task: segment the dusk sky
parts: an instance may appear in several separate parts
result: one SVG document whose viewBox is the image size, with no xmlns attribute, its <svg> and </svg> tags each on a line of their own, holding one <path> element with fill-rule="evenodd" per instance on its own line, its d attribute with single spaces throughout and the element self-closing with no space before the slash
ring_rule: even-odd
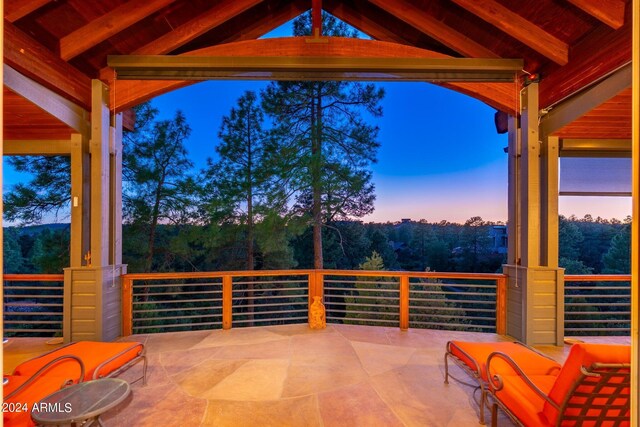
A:
<svg viewBox="0 0 640 427">
<path fill-rule="evenodd" d="M 427 83 L 398 83 L 379 84 L 387 91 L 383 101 L 384 115 L 375 122 L 380 127 L 378 161 L 373 167 L 373 179 L 376 189 L 375 212 L 362 220 L 381 222 L 410 218 L 416 220 L 463 222 L 473 216 L 481 216 L 484 220 L 507 221 L 507 156 L 502 149 L 507 145 L 507 136 L 497 134 L 493 120 L 495 110 L 483 103 L 465 95 Z M 172 118 L 178 108 L 184 112 L 193 132 L 185 145 L 197 169 L 204 167 L 208 157 L 216 158 L 215 147 L 219 142 L 217 136 L 222 117 L 227 114 L 245 90 L 261 91 L 269 82 L 235 81 L 209 81 L 193 85 L 161 96 L 153 100 L 153 105 L 160 110 L 161 118 Z M 560 206 L 561 214 L 581 217 L 588 213 L 594 216 L 622 219 L 631 213 L 631 197 L 561 197 Z M 15 174 L 5 163 L 5 190 L 25 177 Z M 291 34 L 291 25 L 287 24 L 270 33 L 269 37 L 287 36 Z"/>
</svg>

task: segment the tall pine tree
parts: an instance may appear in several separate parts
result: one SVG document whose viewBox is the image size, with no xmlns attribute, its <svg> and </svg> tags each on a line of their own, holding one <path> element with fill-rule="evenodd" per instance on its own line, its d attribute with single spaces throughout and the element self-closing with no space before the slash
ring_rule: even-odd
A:
<svg viewBox="0 0 640 427">
<path fill-rule="evenodd" d="M 374 187 L 371 181 L 370 164 L 376 161 L 378 127 L 368 124 L 363 117 L 363 111 L 376 118 L 382 115 L 382 109 L 379 104 L 384 95 L 383 90 L 371 84 L 343 81 L 283 81 L 271 83 L 263 93 L 263 106 L 276 125 L 271 140 L 276 144 L 281 167 L 279 172 L 295 201 L 294 206 L 310 217 L 313 235 L 314 268 L 323 269 L 322 226 L 332 220 L 360 217 L 373 211 Z M 348 27 L 328 14 L 323 14 L 323 25 L 325 36 L 353 36 Z M 308 12 L 294 21 L 294 36 L 311 35 L 311 17 Z"/>
</svg>

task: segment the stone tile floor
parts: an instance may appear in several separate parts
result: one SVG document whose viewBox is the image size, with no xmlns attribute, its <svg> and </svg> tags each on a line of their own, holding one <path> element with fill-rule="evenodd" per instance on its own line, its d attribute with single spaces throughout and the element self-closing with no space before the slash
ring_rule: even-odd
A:
<svg viewBox="0 0 640 427">
<path fill-rule="evenodd" d="M 312 331 L 305 325 L 285 325 L 270 327 L 240 328 L 226 330 L 182 332 L 132 336 L 125 339 L 145 342 L 149 364 L 147 385 L 133 384 L 131 396 L 117 408 L 102 416 L 105 426 L 428 426 L 478 426 L 477 392 L 454 381 L 445 386 L 443 355 L 447 340 L 493 341 L 508 339 L 494 334 L 411 329 L 405 333 L 396 328 L 338 325 L 330 325 L 323 331 Z M 4 372 L 9 372 L 19 363 L 44 351 L 42 342 L 14 339 L 4 347 Z M 538 349 L 561 361 L 566 357 L 569 347 L 545 346 Z M 582 339 L 601 342 L 629 343 L 628 337 Z M 139 364 L 120 377 L 127 379 L 139 376 Z M 468 380 L 456 365 L 450 370 L 455 377 Z M 499 426 L 512 426 L 510 420 L 502 415 Z"/>
</svg>

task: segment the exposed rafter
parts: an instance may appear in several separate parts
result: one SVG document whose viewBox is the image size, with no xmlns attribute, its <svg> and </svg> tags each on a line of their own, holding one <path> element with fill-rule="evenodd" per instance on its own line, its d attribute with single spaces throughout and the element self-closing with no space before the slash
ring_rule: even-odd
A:
<svg viewBox="0 0 640 427">
<path fill-rule="evenodd" d="M 406 39 L 392 31 L 387 27 L 377 22 L 366 15 L 358 12 L 352 8 L 346 3 L 339 1 L 325 1 L 323 8 L 334 16 L 375 39 L 382 41 L 410 44 Z"/>
<path fill-rule="evenodd" d="M 174 30 L 146 45 L 134 51 L 133 54 L 145 55 L 154 54 L 152 55 L 168 53 L 180 47 L 199 36 L 211 30 L 248 9 L 262 2 L 264 0 L 236 0 L 232 2 L 219 2 L 210 9 L 202 13 L 192 20 L 178 27 Z"/>
<path fill-rule="evenodd" d="M 132 0 L 114 9 L 110 12 L 94 20 L 64 37 L 60 39 L 60 57 L 65 60 L 69 60 L 114 35 L 136 23 L 173 2 L 175 0 Z"/>
<path fill-rule="evenodd" d="M 619 29 L 624 24 L 625 14 L 625 3 L 621 0 L 609 0 L 605 1 L 601 0 L 566 0 L 570 3 L 614 29 Z"/>
<path fill-rule="evenodd" d="M 47 4 L 53 0 L 16 0 L 12 1 L 4 1 L 4 11 L 5 15 L 4 18 L 8 21 L 12 23 L 26 16 Z"/>
<path fill-rule="evenodd" d="M 89 109 L 91 104 L 90 78 L 58 57 L 39 43 L 10 23 L 5 21 L 4 26 L 4 62 L 23 74 L 59 94 L 77 103 L 85 109 Z"/>
<path fill-rule="evenodd" d="M 452 83 L 443 83 L 440 85 L 465 94 L 479 100 L 498 110 L 503 111 L 509 114 L 515 114 L 517 106 L 517 89 L 514 84 L 496 83 L 483 83 L 479 82 L 471 83 Z M 331 13 L 338 18 L 353 26 L 373 38 L 382 41 L 411 44 L 399 35 L 390 31 L 387 27 L 383 26 L 350 8 L 345 4 L 341 2 L 327 2 L 324 7 Z M 450 57 L 447 55 L 439 54 L 443 58 Z M 433 52 L 434 56 L 438 54 Z"/>
<path fill-rule="evenodd" d="M 568 61 L 568 45 L 554 36 L 548 33 L 541 28 L 514 12 L 494 0 L 451 0 L 455 3 L 518 40 L 560 65 L 565 65 Z"/>
<path fill-rule="evenodd" d="M 496 58 L 498 55 L 461 33 L 450 27 L 428 14 L 418 7 L 408 2 L 399 0 L 369 0 L 369 2 L 375 5 L 393 15 L 432 38 L 436 40 L 464 56 L 475 58 Z"/>
<path fill-rule="evenodd" d="M 6 64 L 3 64 L 4 79 L 3 81 L 4 85 L 16 93 L 20 95 L 79 133 L 87 133 L 89 125 L 88 120 L 89 115 L 87 111 L 34 81 L 27 78 Z"/>
</svg>

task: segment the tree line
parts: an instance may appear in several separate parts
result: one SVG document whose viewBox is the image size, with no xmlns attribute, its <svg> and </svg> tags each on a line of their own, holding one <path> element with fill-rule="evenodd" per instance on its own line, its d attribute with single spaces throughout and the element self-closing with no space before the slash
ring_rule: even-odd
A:
<svg viewBox="0 0 640 427">
<path fill-rule="evenodd" d="M 360 221 L 334 221 L 323 235 L 323 256 L 326 269 L 357 269 L 374 265 L 378 269 L 416 271 L 499 272 L 506 261 L 505 248 L 497 246 L 491 231 L 500 225 L 474 217 L 462 224 L 443 221 L 436 223 L 423 220 L 380 223 L 364 223 Z M 158 224 L 154 233 L 155 249 L 152 261 L 153 270 L 146 270 L 149 260 L 141 256 L 146 253 L 144 246 L 147 236 L 139 232 L 137 224 L 127 224 L 124 228 L 123 258 L 131 272 L 168 271 L 209 271 L 244 270 L 249 256 L 245 241 L 247 230 L 242 224 L 229 222 L 221 224 Z M 573 217 L 560 217 L 560 266 L 566 268 L 566 274 L 630 274 L 630 221 L 606 220 L 586 216 L 580 219 Z M 56 224 L 43 226 L 5 228 L 4 253 L 4 271 L 8 273 L 60 273 L 69 263 L 69 224 Z M 255 245 L 253 255 L 255 269 L 305 269 L 314 267 L 312 247 L 312 227 L 287 227 L 282 217 L 277 217 L 276 224 L 260 222 L 257 228 L 262 241 L 270 245 Z"/>
</svg>

